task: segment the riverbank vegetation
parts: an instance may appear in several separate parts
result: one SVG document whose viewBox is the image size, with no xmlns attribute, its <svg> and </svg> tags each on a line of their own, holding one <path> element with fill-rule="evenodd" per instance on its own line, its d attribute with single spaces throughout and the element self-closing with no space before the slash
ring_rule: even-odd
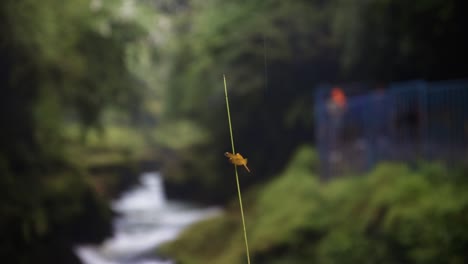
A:
<svg viewBox="0 0 468 264">
<path fill-rule="evenodd" d="M 286 261 L 295 249 L 299 256 L 318 258 L 331 262 L 333 257 L 349 257 L 342 252 L 355 251 L 346 234 L 357 234 L 366 252 L 385 254 L 393 244 L 371 251 L 368 234 L 355 226 L 339 222 L 334 207 L 348 218 L 352 207 L 361 210 L 388 210 L 379 203 L 400 201 L 389 189 L 387 197 L 375 198 L 371 188 L 384 188 L 372 180 L 383 178 L 397 191 L 404 186 L 403 174 L 415 174 L 417 188 L 425 188 L 416 214 L 400 220 L 418 224 L 405 231 L 377 223 L 375 228 L 385 236 L 389 235 L 386 230 L 408 232 L 429 226 L 422 219 L 429 210 L 448 210 L 436 215 L 435 228 L 441 228 L 446 218 L 454 222 L 453 229 L 466 220 L 454 211 L 463 207 L 463 198 L 456 204 L 451 199 L 452 192 L 459 195 L 459 189 L 450 182 L 439 184 L 446 189 L 435 191 L 446 202 L 439 204 L 429 199 L 426 192 L 434 187 L 432 181 L 421 176 L 426 174 L 391 165 L 378 169 L 375 174 L 396 170 L 395 182 L 382 176 L 343 180 L 324 186 L 315 179 L 316 171 L 289 160 L 300 145 L 314 145 L 313 106 L 313 89 L 322 82 L 365 82 L 371 85 L 416 78 L 434 80 L 468 77 L 465 3 L 457 0 L 372 1 L 268 0 L 237 1 L 211 0 L 95 0 L 66 2 L 55 0 L 3 0 L 0 5 L 0 125 L 0 256 L 5 263 L 77 263 L 71 249 L 76 243 L 98 242 L 111 232 L 109 199 L 134 182 L 139 168 L 154 169 L 161 163 L 168 197 L 203 203 L 226 205 L 237 193 L 230 166 L 223 155 L 230 148 L 222 85 L 222 73 L 226 74 L 230 89 L 231 112 L 237 151 L 249 158 L 250 175 L 239 174 L 242 190 L 246 190 L 247 228 L 252 234 L 255 261 Z M 200 249 L 204 256 L 193 253 L 205 244 L 185 235 L 178 243 L 192 242 L 186 256 L 172 248 L 168 251 L 181 259 L 204 260 L 208 263 L 233 263 L 242 250 L 234 241 L 240 235 L 237 211 L 232 204 L 233 211 L 212 221 L 212 227 L 202 223 L 190 231 L 194 236 L 210 234 L 214 251 Z M 401 258 L 421 259 L 442 253 L 426 244 Z M 428 231 L 427 241 L 413 241 L 409 238 L 395 237 L 395 249 L 408 247 L 438 239 L 437 234 Z M 458 247 L 450 241 L 465 241 L 463 237 L 444 237 L 444 250 L 457 261 Z M 371 205 L 345 193 L 355 191 L 370 192 Z M 280 200 L 274 195 L 283 191 L 292 194 Z M 304 159 L 312 159 L 311 151 L 306 149 Z M 332 223 L 344 233 L 330 231 Z M 371 220 L 358 217 L 366 226 Z M 297 235 L 296 229 L 305 230 L 304 235 Z M 332 210 L 327 216 L 317 211 Z"/>
<path fill-rule="evenodd" d="M 79 1 L 65 4 L 57 0 L 35 1 L 27 0 L 15 1 L 5 0 L 0 5 L 0 85 L 2 89 L 0 99 L 0 246 L 0 258 L 7 263 L 79 263 L 72 250 L 77 243 L 97 243 L 111 234 L 111 212 L 107 199 L 117 193 L 117 189 L 123 187 L 123 178 L 130 182 L 138 163 L 145 156 L 144 135 L 136 128 L 138 118 L 152 118 L 151 112 L 144 108 L 154 98 L 149 91 L 148 79 L 143 79 L 138 73 L 146 67 L 137 58 L 145 49 L 147 34 L 143 20 L 137 20 L 121 12 L 119 1 Z M 147 104 L 139 104 L 144 96 Z"/>
<path fill-rule="evenodd" d="M 463 5 L 460 1 L 424 0 L 411 2 L 375 0 L 360 3 L 351 1 L 288 1 L 268 0 L 227 2 L 220 0 L 203 1 L 195 0 L 172 5 L 165 14 L 171 27 L 160 64 L 166 66 L 164 113 L 159 129 L 166 132 L 164 172 L 171 196 L 189 198 L 211 203 L 224 203 L 235 195 L 235 182 L 225 180 L 230 171 L 222 154 L 230 149 L 223 99 L 222 75 L 226 74 L 229 85 L 237 150 L 249 158 L 253 175 L 242 180 L 241 184 L 248 186 L 266 181 L 283 169 L 293 150 L 299 145 L 305 143 L 314 144 L 313 91 L 321 83 L 363 82 L 372 87 L 382 87 L 388 82 L 415 79 L 437 80 L 466 77 L 467 65 L 460 58 L 468 58 L 466 50 L 461 43 L 468 43 L 462 25 L 466 18 L 460 11 Z M 188 188 L 176 189 L 184 184 Z"/>
<path fill-rule="evenodd" d="M 342 178 L 328 183 L 320 181 L 316 172 L 318 163 L 316 154 L 311 147 L 300 147 L 286 167 L 273 180 L 261 188 L 252 189 L 245 201 L 246 219 L 252 263 L 296 263 L 465 263 L 468 257 L 465 250 L 468 245 L 468 233 L 465 227 L 468 223 L 468 203 L 466 170 L 447 169 L 437 164 L 420 163 L 416 169 L 400 164 L 382 164 L 366 175 Z M 159 252 L 170 255 L 182 264 L 217 263 L 235 264 L 244 262 L 245 255 L 242 240 L 242 229 L 237 206 L 234 201 L 223 215 L 194 225 L 181 235 L 179 239 L 164 246 Z"/>
</svg>

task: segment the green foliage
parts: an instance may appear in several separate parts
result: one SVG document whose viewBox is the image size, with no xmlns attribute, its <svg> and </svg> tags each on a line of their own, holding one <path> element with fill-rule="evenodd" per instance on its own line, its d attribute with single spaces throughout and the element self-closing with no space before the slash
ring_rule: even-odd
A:
<svg viewBox="0 0 468 264">
<path fill-rule="evenodd" d="M 465 227 L 468 223 L 468 197 L 466 190 L 468 182 L 459 178 L 460 173 L 434 164 L 420 164 L 417 169 L 410 169 L 404 165 L 394 164 L 381 164 L 365 177 L 340 179 L 325 184 L 318 181 L 311 167 L 316 165 L 315 153 L 308 147 L 298 151 L 286 170 L 263 188 L 254 193 L 246 204 L 248 229 L 252 254 L 254 263 L 435 263 L 465 263 L 468 257 L 464 249 L 468 246 L 468 234 Z M 179 239 L 163 248 L 164 252 L 185 264 L 206 262 L 216 260 L 224 261 L 218 263 L 242 263 L 241 228 L 239 221 L 232 220 L 235 210 L 229 209 L 223 216 L 195 225 L 182 235 Z M 187 251 L 181 245 L 190 245 L 194 250 Z M 223 241 L 218 243 L 211 243 L 211 241 Z"/>
<path fill-rule="evenodd" d="M 0 179 L 1 187 L 0 187 L 2 203 L 0 203 L 0 231 L 2 235 L 0 242 L 2 256 L 6 262 L 22 263 L 47 262 L 54 258 L 58 261 L 66 261 L 60 258 L 62 254 L 67 256 L 71 255 L 71 248 L 74 243 L 87 241 L 95 243 L 110 233 L 110 211 L 91 189 L 84 176 L 75 171 L 64 170 L 60 173 L 44 175 L 39 179 L 33 180 L 22 175 L 6 181 L 8 175 L 3 174 Z M 53 250 L 63 246 L 65 251 L 60 254 L 51 254 Z"/>
<path fill-rule="evenodd" d="M 466 219 L 466 209 L 468 205 L 468 197 L 463 190 L 468 182 L 458 185 L 450 177 L 452 172 L 439 169 L 436 180 L 426 174 L 427 170 L 413 171 L 407 168 L 390 164 L 385 164 L 378 167 L 360 183 L 356 192 L 347 192 L 340 195 L 349 197 L 342 200 L 331 201 L 333 211 L 340 212 L 335 217 L 343 220 L 330 227 L 330 233 L 322 239 L 317 250 L 318 259 L 325 263 L 334 263 L 338 262 L 351 263 L 359 262 L 372 263 L 399 263 L 403 262 L 412 263 L 438 263 L 448 261 L 452 263 L 460 263 L 468 257 L 460 249 L 460 245 L 466 245 L 468 237 L 458 230 Z"/>
<path fill-rule="evenodd" d="M 200 264 L 204 263 L 208 260 L 218 263 L 241 263 L 245 261 L 245 248 L 243 244 L 243 240 L 241 226 L 239 220 L 240 216 L 237 210 L 237 215 L 233 212 L 228 214 L 211 219 L 195 225 L 183 234 L 183 238 L 174 242 L 169 245 L 165 245 L 158 249 L 159 253 L 172 255 L 177 253 L 177 261 L 182 264 L 187 263 Z M 184 249 L 183 252 L 176 249 Z M 208 242 L 203 244 L 202 240 Z"/>
<path fill-rule="evenodd" d="M 89 1 L 76 1 L 65 4 L 56 0 L 35 1 L 31 0 L 5 0 L 0 5 L 0 58 L 0 85 L 3 89 L 0 99 L 0 146 L 0 234 L 0 244 L 2 260 L 11 263 L 73 263 L 78 261 L 71 251 L 71 245 L 80 242 L 96 242 L 110 232 L 110 217 L 108 209 L 94 191 L 87 177 L 82 156 L 74 155 L 67 133 L 67 125 L 71 123 L 78 124 L 85 130 L 92 128 L 99 129 L 103 123 L 103 114 L 110 109 L 127 116 L 136 116 L 141 112 L 139 106 L 148 83 L 135 73 L 134 68 L 144 68 L 133 58 L 140 55 L 137 51 L 129 52 L 130 48 L 147 40 L 147 33 L 143 24 L 128 17 L 123 19 L 119 12 L 120 0 L 102 1 L 100 8 L 91 8 Z M 112 134 L 109 140 L 121 144 L 117 147 L 128 148 L 142 142 L 125 144 L 121 139 L 127 135 Z"/>
<path fill-rule="evenodd" d="M 154 140 L 159 146 L 175 150 L 179 150 L 189 148 L 196 145 L 203 144 L 207 142 L 210 134 L 206 131 L 195 122 L 190 120 L 179 120 L 173 122 L 164 124 L 157 129 L 154 134 Z"/>
<path fill-rule="evenodd" d="M 83 139 L 83 131 L 79 124 L 74 124 L 68 124 L 63 131 L 65 138 L 68 144 L 65 149 L 66 156 L 74 165 L 90 168 L 102 166 L 113 166 L 147 158 L 149 149 L 148 144 L 152 143 L 150 132 L 123 124 L 120 125 L 108 123 L 100 130 L 88 130 Z"/>
<path fill-rule="evenodd" d="M 318 192 L 310 191 L 317 188 L 318 183 L 316 178 L 310 176 L 310 167 L 315 161 L 315 153 L 309 148 L 302 147 L 294 156 L 284 173 L 286 175 L 295 175 L 288 177 L 281 177 L 271 183 L 259 194 L 255 207 L 255 216 L 248 220 L 254 220 L 254 225 L 249 228 L 252 235 L 251 244 L 253 250 L 259 252 L 269 251 L 284 241 L 294 241 L 299 228 L 308 225 L 312 213 L 316 210 L 321 200 Z M 304 206 L 305 200 L 309 204 Z"/>
<path fill-rule="evenodd" d="M 197 1 L 170 16 L 173 29 L 169 39 L 171 47 L 164 62 L 168 67 L 162 127 L 190 120 L 195 128 L 209 135 L 206 140 L 185 148 L 170 148 L 178 163 L 166 166 L 165 174 L 169 180 L 184 178 L 187 184 L 194 182 L 201 186 L 224 186 L 220 188 L 200 190 L 206 200 L 213 201 L 220 198 L 224 201 L 234 194 L 235 186 L 233 182 L 226 183 L 223 176 L 230 172 L 222 154 L 230 149 L 228 125 L 226 119 L 222 81 L 222 75 L 226 74 L 229 89 L 232 120 L 238 151 L 244 154 L 255 167 L 256 177 L 247 178 L 243 183 L 250 185 L 270 177 L 283 167 L 293 148 L 304 141 L 312 140 L 311 83 L 298 83 L 306 77 L 295 69 L 295 65 L 327 56 L 315 50 L 328 49 L 330 37 L 322 29 L 327 27 L 324 19 L 330 10 L 317 2 L 295 1 L 289 2 L 270 0 L 225 3 L 225 1 Z M 329 61 L 319 61 L 317 68 Z M 199 156 L 208 161 L 200 164 Z M 283 137 L 287 134 L 295 134 L 295 137 Z M 262 157 L 271 157 L 272 163 Z"/>
<path fill-rule="evenodd" d="M 280 244 L 289 241 L 293 242 L 296 238 L 295 236 L 301 227 L 307 224 L 308 216 L 317 206 L 314 201 L 305 204 L 305 200 L 316 196 L 313 191 L 319 186 L 317 180 L 310 176 L 310 167 L 316 163 L 316 154 L 310 148 L 304 147 L 297 152 L 288 168 L 283 175 L 258 191 L 253 190 L 243 195 L 244 208 L 246 215 L 246 226 L 250 241 L 249 245 L 252 253 L 252 263 L 258 263 L 256 255 L 273 250 Z M 242 242 L 242 228 L 237 201 L 232 201 L 233 206 L 222 216 L 195 225 L 186 232 L 176 241 L 167 245 L 161 249 L 161 253 L 169 255 L 182 263 L 205 263 L 209 261 L 216 263 L 241 263 L 245 261 L 245 249 Z"/>
<path fill-rule="evenodd" d="M 71 199 L 71 204 L 89 196 L 80 180 L 78 191 L 55 192 L 43 183 L 52 175 L 65 179 L 83 177 L 74 172 L 88 166 L 119 163 L 132 157 L 146 155 L 144 148 L 155 143 L 161 148 L 166 165 L 165 174 L 172 183 L 189 185 L 194 197 L 213 202 L 229 199 L 234 193 L 234 181 L 225 181 L 230 172 L 222 153 L 230 149 L 225 117 L 221 75 L 225 73 L 231 88 L 231 109 L 239 151 L 248 157 L 255 176 L 242 178 L 242 184 L 251 185 L 267 179 L 281 171 L 294 149 L 305 142 L 310 143 L 313 137 L 311 98 L 313 86 L 322 81 L 377 80 L 397 80 L 409 78 L 439 78 L 466 77 L 467 43 L 463 37 L 466 18 L 461 1 L 450 0 L 410 1 L 345 1 L 263 0 L 226 2 L 221 0 L 167 1 L 124 1 L 128 6 L 123 9 L 121 0 L 64 2 L 56 0 L 4 0 L 0 5 L 0 85 L 3 89 L 0 99 L 0 140 L 1 230 L 13 229 L 0 240 L 7 249 L 24 248 L 25 243 L 38 245 L 40 240 L 60 229 L 50 226 L 52 212 L 43 206 L 43 197 L 53 191 L 51 203 Z M 386 188 L 371 205 L 364 202 L 366 193 L 374 193 L 361 186 L 382 187 L 363 180 L 343 180 L 325 187 L 327 193 L 316 191 L 325 202 L 320 202 L 320 210 L 331 211 L 327 214 L 316 213 L 307 230 L 325 232 L 327 224 L 348 218 L 351 211 L 340 206 L 353 201 L 366 208 L 366 217 L 370 218 L 382 203 L 403 203 Z M 439 176 L 441 169 L 424 167 L 421 172 L 398 172 L 428 176 L 421 180 L 412 180 L 405 185 L 395 181 L 403 198 L 413 192 L 423 195 L 436 184 L 445 185 Z M 264 243 L 261 238 L 270 235 L 265 230 L 297 212 L 292 205 L 290 211 L 259 219 L 266 227 L 258 227 L 258 248 L 266 254 L 280 242 Z M 295 237 L 296 227 L 283 226 L 271 241 L 295 240 L 278 246 L 294 245 L 299 255 L 319 254 L 313 245 L 300 246 L 303 240 Z M 299 199 L 311 199 L 304 188 L 294 186 L 292 178 L 272 187 L 273 191 L 260 195 L 257 202 L 270 209 L 275 192 L 286 193 L 280 186 L 284 185 L 302 194 L 290 201 L 300 207 Z M 349 248 L 349 235 L 361 232 L 349 229 L 323 241 L 338 241 L 342 250 Z M 320 185 L 306 179 L 307 170 L 287 169 L 283 175 L 295 174 L 307 186 Z M 150 125 L 161 124 L 160 128 L 150 135 L 143 131 L 142 120 Z M 63 211 L 64 226 L 79 210 L 70 205 L 70 212 Z M 414 259 L 440 254 L 432 251 L 414 251 Z M 330 250 L 325 244 L 320 247 L 320 257 L 326 259 Z M 300 227 L 306 217 L 298 213 L 297 219 L 289 222 Z M 68 132 L 69 123 L 80 125 L 80 129 L 73 128 L 71 141 Z M 273 260 L 278 263 L 296 261 L 290 256 Z M 356 257 L 369 249 L 363 237 L 363 251 L 356 250 Z M 402 209 L 393 213 L 397 219 L 407 213 Z M 449 188 L 439 196 L 451 199 Z M 375 251 L 384 256 L 388 250 L 384 247 Z M 234 259 L 242 249 L 227 254 Z M 456 176 L 456 182 L 464 187 L 462 177 Z M 452 207 L 438 209 L 449 211 L 460 205 L 453 203 Z M 317 211 L 312 207 L 304 211 L 308 214 Z M 8 251 L 13 255 L 25 255 L 21 252 Z M 344 195 L 345 191 L 363 195 Z M 106 116 L 110 111 L 119 118 Z M 434 201 L 424 200 L 432 206 Z"/>
<path fill-rule="evenodd" d="M 466 76 L 467 68 L 460 57 L 467 58 L 465 38 L 460 39 L 467 18 L 458 10 L 463 10 L 460 1 L 453 0 L 407 1 L 392 1 L 382 0 L 360 1 L 337 0 L 331 1 L 290 1 L 266 0 L 225 2 L 218 0 L 205 1 L 194 0 L 167 15 L 170 34 L 165 34 L 169 48 L 162 49 L 166 52 L 160 64 L 166 71 L 164 80 L 164 118 L 161 122 L 170 124 L 191 120 L 200 130 L 209 132 L 209 140 L 188 149 L 172 148 L 174 156 L 184 156 L 188 150 L 193 158 L 179 158 L 178 171 L 168 169 L 165 174 L 170 178 L 185 178 L 187 183 L 194 181 L 202 185 L 216 180 L 219 186 L 223 181 L 221 176 L 229 172 L 221 166 L 224 157 L 220 154 L 229 149 L 227 126 L 221 122 L 225 119 L 221 75 L 226 74 L 230 89 L 232 119 L 240 152 L 249 157 L 257 172 L 257 177 L 245 180 L 247 186 L 269 178 L 283 168 L 293 149 L 302 143 L 310 143 L 313 138 L 312 96 L 314 87 L 323 82 L 348 82 L 352 81 L 381 83 L 412 78 L 442 79 Z M 190 168 L 198 166 L 198 157 L 207 155 L 215 162 L 206 165 L 204 170 L 194 171 Z M 210 192 L 228 196 L 232 194 L 222 189 Z"/>
<path fill-rule="evenodd" d="M 386 81 L 398 80 L 410 78 L 441 79 L 465 77 L 466 65 L 460 62 L 459 57 L 466 58 L 467 53 L 463 47 L 467 45 L 467 39 L 458 37 L 464 30 L 462 25 L 466 23 L 466 18 L 459 10 L 463 9 L 463 3 L 455 0 L 446 1 L 442 0 L 394 1 L 383 0 L 357 1 L 337 0 L 333 23 L 333 34 L 341 52 L 341 62 L 343 75 L 358 80 L 365 79 L 369 80 Z"/>
</svg>

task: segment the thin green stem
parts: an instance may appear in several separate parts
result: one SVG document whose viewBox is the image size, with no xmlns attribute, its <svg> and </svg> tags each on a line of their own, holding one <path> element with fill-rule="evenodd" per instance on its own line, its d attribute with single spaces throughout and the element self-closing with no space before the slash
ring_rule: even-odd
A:
<svg viewBox="0 0 468 264">
<path fill-rule="evenodd" d="M 230 110 L 228 98 L 227 89 L 226 79 L 225 75 L 223 75 L 224 83 L 225 96 L 226 102 L 227 111 L 229 127 L 230 132 L 230 136 L 232 147 L 232 153 L 235 154 L 236 154 L 235 151 L 233 135 L 232 129 L 232 125 L 230 115 Z"/>
<path fill-rule="evenodd" d="M 240 208 L 243 227 L 244 237 L 246 249 L 247 260 L 248 264 L 250 264 L 250 257 L 248 243 L 246 228 L 244 215 L 243 208 L 241 192 L 240 188 L 239 179 L 238 173 L 236 165 L 234 165 L 236 180 L 238 195 Z M 224 74 L 223 76 L 224 82 L 224 86 L 226 103 L 229 126 L 232 149 L 232 153 L 235 154 L 234 140 L 233 138 L 232 125 L 230 115 L 230 110 L 229 106 L 227 89 L 226 78 Z"/>
</svg>

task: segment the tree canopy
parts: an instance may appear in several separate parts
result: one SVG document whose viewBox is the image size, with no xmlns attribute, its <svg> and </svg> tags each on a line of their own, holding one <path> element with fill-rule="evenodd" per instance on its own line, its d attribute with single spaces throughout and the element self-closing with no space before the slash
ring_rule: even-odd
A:
<svg viewBox="0 0 468 264">
<path fill-rule="evenodd" d="M 132 71 L 128 49 L 146 39 L 147 33 L 142 24 L 119 13 L 118 1 L 98 1 L 99 6 L 93 6 L 87 1 L 64 2 L 55 0 L 36 1 L 30 0 L 5 0 L 0 5 L 0 84 L 2 91 L 0 98 L 0 122 L 2 126 L 0 133 L 0 231 L 2 235 L 0 245 L 3 260 L 12 263 L 46 262 L 73 263 L 70 243 L 97 241 L 110 232 L 109 209 L 97 198 L 86 181 L 83 170 L 72 161 L 76 158 L 64 151 L 67 144 L 64 134 L 66 123 L 73 120 L 82 124 L 83 129 L 100 126 L 102 114 L 111 107 L 126 113 L 139 110 L 134 107 L 142 99 L 146 83 Z M 95 228 L 81 230 L 84 224 L 91 222 Z M 62 247 L 67 247 L 63 253 L 58 253 Z"/>
<path fill-rule="evenodd" d="M 273 175 L 285 164 L 292 149 L 302 142 L 313 142 L 314 137 L 312 105 L 314 88 L 321 83 L 363 82 L 382 83 L 412 79 L 431 79 L 464 78 L 468 72 L 465 29 L 466 19 L 462 13 L 464 2 L 455 0 L 407 1 L 392 1 L 382 0 L 360 1 L 337 0 L 331 1 L 306 1 L 302 0 L 286 1 L 269 0 L 247 1 L 193 1 L 184 2 L 179 9 L 169 14 L 173 29 L 168 42 L 170 48 L 166 54 L 169 68 L 165 93 L 165 119 L 169 125 L 179 122 L 192 124 L 192 131 L 204 131 L 209 141 L 189 142 L 185 148 L 176 147 L 181 159 L 177 166 L 171 161 L 174 172 L 166 171 L 168 176 L 193 178 L 224 182 L 222 177 L 216 176 L 226 174 L 222 153 L 229 150 L 229 145 L 226 116 L 224 107 L 222 75 L 226 73 L 230 95 L 235 137 L 240 151 L 247 155 L 258 176 L 246 179 L 246 183 Z M 228 186 L 222 192 L 229 193 L 233 186 Z M 201 155 L 205 162 L 198 162 Z"/>
</svg>

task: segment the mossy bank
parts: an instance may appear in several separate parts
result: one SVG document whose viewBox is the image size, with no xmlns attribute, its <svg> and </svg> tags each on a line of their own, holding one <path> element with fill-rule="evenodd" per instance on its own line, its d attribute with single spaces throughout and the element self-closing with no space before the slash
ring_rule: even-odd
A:
<svg viewBox="0 0 468 264">
<path fill-rule="evenodd" d="M 286 169 L 265 186 L 254 188 L 247 194 L 244 203 L 252 262 L 257 264 L 348 263 L 467 263 L 468 233 L 466 227 L 468 223 L 468 181 L 463 170 L 448 170 L 439 165 L 421 164 L 415 170 L 400 164 L 381 164 L 366 176 L 337 179 L 327 183 L 320 182 L 316 173 L 317 156 L 310 147 L 302 147 L 296 153 Z M 179 239 L 160 248 L 158 253 L 169 256 L 181 264 L 217 263 L 232 264 L 244 263 L 245 259 L 240 218 L 235 200 L 223 215 L 194 225 L 181 235 Z"/>
</svg>

